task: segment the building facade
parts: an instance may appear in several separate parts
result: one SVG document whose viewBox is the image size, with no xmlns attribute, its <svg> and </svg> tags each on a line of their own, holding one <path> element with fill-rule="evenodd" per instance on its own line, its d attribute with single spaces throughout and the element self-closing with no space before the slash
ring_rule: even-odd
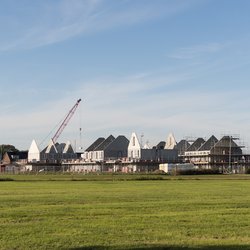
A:
<svg viewBox="0 0 250 250">
<path fill-rule="evenodd" d="M 211 136 L 206 142 L 203 138 L 199 138 L 185 151 L 184 156 L 184 162 L 193 163 L 197 168 L 204 169 L 210 169 L 217 170 L 223 173 L 243 173 L 249 166 L 250 159 L 250 155 L 243 154 L 241 146 L 240 146 L 235 142 L 235 138 L 231 136 L 223 136 L 219 141 L 215 136 Z"/>
</svg>

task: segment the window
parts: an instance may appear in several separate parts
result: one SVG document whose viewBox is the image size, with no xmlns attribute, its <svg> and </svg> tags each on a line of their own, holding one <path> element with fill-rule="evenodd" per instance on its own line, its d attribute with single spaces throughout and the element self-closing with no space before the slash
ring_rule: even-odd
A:
<svg viewBox="0 0 250 250">
<path fill-rule="evenodd" d="M 135 146 L 135 137 L 133 137 L 133 146 Z"/>
</svg>

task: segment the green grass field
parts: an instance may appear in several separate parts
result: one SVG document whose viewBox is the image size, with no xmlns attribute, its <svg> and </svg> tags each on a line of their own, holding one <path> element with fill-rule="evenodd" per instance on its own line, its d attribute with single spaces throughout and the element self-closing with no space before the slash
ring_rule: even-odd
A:
<svg viewBox="0 0 250 250">
<path fill-rule="evenodd" d="M 236 178 L 232 176 L 197 177 L 163 177 L 163 180 L 145 180 L 155 178 L 160 176 L 131 177 L 106 175 L 90 177 L 81 175 L 72 176 L 68 175 L 0 176 L 0 179 L 11 178 L 16 181 L 0 181 L 0 249 L 172 249 L 176 250 L 183 249 L 250 249 L 250 180 L 248 176 L 240 176 Z"/>
</svg>

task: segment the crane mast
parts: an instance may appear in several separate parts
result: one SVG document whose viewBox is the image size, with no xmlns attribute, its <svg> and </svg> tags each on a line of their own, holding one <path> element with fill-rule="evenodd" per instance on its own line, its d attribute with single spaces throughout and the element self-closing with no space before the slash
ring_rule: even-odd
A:
<svg viewBox="0 0 250 250">
<path fill-rule="evenodd" d="M 78 99 L 76 103 L 71 109 L 68 113 L 66 117 L 63 121 L 62 123 L 56 132 L 52 139 L 52 140 L 55 144 L 57 141 L 57 140 L 70 120 L 74 114 L 78 106 L 81 101 L 81 99 Z"/>
</svg>

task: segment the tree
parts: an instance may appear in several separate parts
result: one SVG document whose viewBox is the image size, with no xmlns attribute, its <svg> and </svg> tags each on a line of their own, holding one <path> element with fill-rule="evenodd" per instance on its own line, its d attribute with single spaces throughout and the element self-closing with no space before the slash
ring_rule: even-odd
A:
<svg viewBox="0 0 250 250">
<path fill-rule="evenodd" d="M 19 150 L 15 148 L 15 146 L 7 144 L 3 144 L 1 145 L 0 146 L 0 159 L 2 159 L 2 156 L 7 152 L 19 152 Z"/>
</svg>

